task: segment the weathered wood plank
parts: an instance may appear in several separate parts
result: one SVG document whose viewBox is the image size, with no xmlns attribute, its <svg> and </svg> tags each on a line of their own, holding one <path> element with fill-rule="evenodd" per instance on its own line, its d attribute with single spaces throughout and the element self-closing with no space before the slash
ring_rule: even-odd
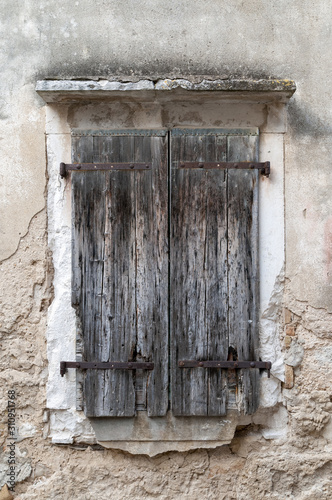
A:
<svg viewBox="0 0 332 500">
<path fill-rule="evenodd" d="M 145 402 L 149 416 L 160 416 L 165 415 L 168 407 L 168 247 L 167 238 L 168 228 L 167 151 L 167 138 L 155 137 L 135 137 L 135 161 L 145 161 L 152 158 L 152 172 L 135 172 L 136 182 L 135 186 L 136 194 L 136 259 L 137 263 L 136 276 L 137 337 L 136 354 L 136 361 L 154 361 L 155 367 L 153 371 L 149 372 L 144 371 L 136 373 L 136 384 L 140 383 L 143 389 L 146 388 L 146 393 L 141 394 L 141 405 L 142 409 Z"/>
<path fill-rule="evenodd" d="M 258 241 L 258 172 L 253 170 L 238 171 L 229 169 L 228 176 L 228 256 L 229 278 L 229 345 L 236 350 L 238 360 L 258 360 L 258 318 L 259 296 Z M 243 137 L 229 136 L 227 161 L 257 161 L 258 153 L 258 136 Z M 237 373 L 239 383 L 242 388 L 242 408 L 245 413 L 253 413 L 258 405 L 258 370 L 242 370 Z"/>
<path fill-rule="evenodd" d="M 75 241 L 81 242 L 81 280 L 82 290 L 80 302 L 78 306 L 80 322 L 83 334 L 83 359 L 88 351 L 90 361 L 98 360 L 98 347 L 101 341 L 100 337 L 102 328 L 102 295 L 103 291 L 102 276 L 104 253 L 105 200 L 103 193 L 104 183 L 104 175 L 83 174 L 83 179 L 76 174 L 72 179 L 72 186 L 75 193 L 81 186 L 82 197 L 74 197 L 75 215 L 76 222 L 75 227 L 79 234 Z M 94 375 L 93 371 L 89 371 L 86 376 L 84 384 L 84 394 L 100 394 L 101 388 L 99 381 Z M 85 402 L 86 411 L 89 415 L 89 407 L 92 403 L 97 412 L 101 404 L 99 400 L 92 402 L 89 397 Z M 84 230 L 87 226 L 94 227 L 93 232 Z"/>
<path fill-rule="evenodd" d="M 82 207 L 84 204 L 84 178 L 79 176 L 72 176 L 72 190 L 74 194 L 72 197 L 72 305 L 76 306 L 80 304 L 82 288 L 82 278 L 81 265 L 83 242 L 83 228 L 84 220 L 79 219 L 79 213 L 77 213 L 77 207 Z M 93 160 L 93 137 L 72 137 L 72 158 L 73 162 L 88 162 Z"/>
<path fill-rule="evenodd" d="M 206 322 L 208 346 L 208 360 L 226 360 L 228 351 L 228 283 L 227 260 L 227 210 L 226 187 L 227 171 L 207 171 L 208 176 L 206 213 L 207 231 L 206 265 L 207 293 L 207 313 Z M 227 371 L 215 369 L 208 369 L 209 380 L 208 384 L 208 415 L 214 416 L 226 414 L 227 398 Z M 206 154 L 208 158 L 214 157 L 214 161 L 221 161 L 226 159 L 226 137 L 217 135 L 209 138 L 211 152 Z"/>
<path fill-rule="evenodd" d="M 82 212 L 81 208 L 85 206 L 86 179 L 81 176 L 72 176 L 72 242 L 72 305 L 77 311 L 76 351 L 76 359 L 81 361 L 83 358 L 83 327 L 84 321 L 82 305 L 85 301 L 82 293 L 83 289 L 83 281 L 87 264 L 85 259 L 86 253 L 87 241 L 85 235 L 85 229 L 86 218 L 81 218 Z M 72 141 L 72 161 L 77 162 L 81 161 L 88 162 L 93 160 L 93 137 L 75 137 Z M 76 378 L 76 395 L 77 409 L 84 409 L 83 393 L 84 391 L 84 376 L 82 372 L 78 372 Z"/>
<path fill-rule="evenodd" d="M 172 322 L 171 327 L 172 343 L 172 408 L 175 415 L 207 415 L 207 396 L 206 371 L 201 369 L 180 369 L 177 365 L 180 359 L 204 359 L 207 355 L 206 330 L 201 326 L 204 324 L 205 310 L 204 251 L 205 245 L 205 219 L 204 214 L 206 185 L 205 172 L 201 171 L 190 172 L 186 170 L 181 171 L 172 166 L 171 207 L 171 294 Z M 201 146 L 203 142 L 191 136 L 185 136 L 172 139 L 172 159 L 180 159 L 200 160 L 202 156 Z"/>
<path fill-rule="evenodd" d="M 225 276 L 225 247 L 226 215 L 224 207 L 218 214 L 218 209 L 225 204 L 226 185 L 224 172 L 216 170 L 207 172 L 203 170 L 179 169 L 177 160 L 190 161 L 205 161 L 224 160 L 226 149 L 226 143 L 224 139 L 218 141 L 214 136 L 181 135 L 172 138 L 171 243 L 171 286 L 172 404 L 173 412 L 177 415 L 217 415 L 225 413 L 225 394 L 222 374 L 212 369 L 178 369 L 178 361 L 182 359 L 216 359 L 224 354 L 227 342 L 226 310 L 224 301 L 228 285 Z"/>
<path fill-rule="evenodd" d="M 106 173 L 107 182 L 105 186 L 106 200 L 106 227 L 105 262 L 103 276 L 104 291 L 103 296 L 103 337 L 99 352 L 100 360 L 105 361 L 130 361 L 136 341 L 135 294 L 136 270 L 135 241 L 136 214 L 135 205 L 134 173 L 118 171 Z M 107 370 L 105 373 L 98 372 L 98 377 L 104 379 L 103 403 L 103 415 L 97 416 L 133 416 L 135 412 L 135 396 L 133 372 Z M 115 137 L 104 138 L 94 137 L 95 161 L 132 161 L 134 152 L 134 137 L 119 138 Z"/>
</svg>

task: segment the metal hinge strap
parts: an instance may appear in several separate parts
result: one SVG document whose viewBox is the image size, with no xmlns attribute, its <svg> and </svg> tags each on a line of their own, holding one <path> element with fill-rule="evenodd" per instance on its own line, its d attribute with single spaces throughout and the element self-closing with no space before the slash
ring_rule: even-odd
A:
<svg viewBox="0 0 332 500">
<path fill-rule="evenodd" d="M 60 373 L 62 377 L 65 374 L 68 368 L 85 369 L 97 369 L 108 370 L 106 369 L 115 370 L 136 370 L 140 369 L 147 370 L 154 370 L 154 363 L 150 362 L 94 362 L 84 362 L 60 361 Z"/>
<path fill-rule="evenodd" d="M 131 162 L 121 163 L 81 163 L 67 164 L 62 162 L 60 165 L 60 175 L 62 178 L 66 177 L 68 171 L 103 171 L 126 170 L 130 171 L 135 170 L 151 170 L 152 164 L 147 162 L 135 163 Z"/>
<path fill-rule="evenodd" d="M 234 369 L 239 369 L 258 368 L 261 370 L 268 370 L 268 376 L 270 379 L 270 372 L 272 364 L 271 362 L 257 361 L 209 361 L 187 360 L 182 360 L 177 363 L 180 368 L 195 368 L 199 367 L 206 368 Z"/>
<path fill-rule="evenodd" d="M 270 173 L 270 162 L 204 162 L 200 161 L 200 162 L 179 161 L 179 168 L 182 169 L 186 168 L 209 169 L 256 169 L 260 170 L 262 174 L 268 177 Z"/>
</svg>

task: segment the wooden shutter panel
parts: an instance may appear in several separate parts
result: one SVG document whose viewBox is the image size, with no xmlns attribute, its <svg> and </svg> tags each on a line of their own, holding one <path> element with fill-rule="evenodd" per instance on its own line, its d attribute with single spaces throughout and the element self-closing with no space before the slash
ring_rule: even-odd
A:
<svg viewBox="0 0 332 500">
<path fill-rule="evenodd" d="M 84 383 L 84 410 L 88 417 L 125 416 L 134 416 L 138 403 L 143 409 L 145 405 L 149 416 L 160 416 L 166 413 L 168 405 L 168 240 L 167 135 L 163 132 L 127 132 L 121 133 L 75 135 L 73 139 L 73 162 L 152 162 L 152 169 L 148 171 L 72 172 L 73 247 L 73 286 L 72 303 L 77 309 L 82 339 L 84 361 L 153 361 L 154 371 L 87 370 Z"/>
<path fill-rule="evenodd" d="M 239 390 L 242 397 L 240 408 L 245 414 L 254 412 L 258 404 L 258 370 L 238 370 L 234 373 L 225 370 L 198 368 L 178 368 L 178 362 L 182 360 L 227 360 L 230 352 L 241 361 L 257 360 L 258 332 L 258 295 L 259 291 L 258 256 L 258 170 L 179 169 L 179 161 L 257 161 L 258 149 L 258 137 L 237 131 L 229 132 L 214 130 L 184 130 L 178 129 L 171 132 L 171 233 L 170 237 L 171 287 L 171 331 L 172 409 L 175 415 L 223 415 Z"/>
</svg>

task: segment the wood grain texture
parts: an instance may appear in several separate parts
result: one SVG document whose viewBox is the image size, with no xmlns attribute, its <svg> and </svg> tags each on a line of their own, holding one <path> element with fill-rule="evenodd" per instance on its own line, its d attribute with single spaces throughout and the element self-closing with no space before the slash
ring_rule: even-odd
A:
<svg viewBox="0 0 332 500">
<path fill-rule="evenodd" d="M 258 138 L 254 136 L 200 135 L 198 131 L 188 131 L 184 133 L 175 133 L 171 143 L 172 167 L 171 218 L 171 284 L 172 408 L 175 415 L 222 415 L 226 413 L 228 399 L 241 394 L 241 412 L 250 413 L 256 410 L 258 399 L 258 370 L 244 370 L 234 373 L 235 384 L 230 383 L 229 373 L 224 370 L 196 368 L 178 368 L 178 360 L 227 360 L 229 348 L 235 349 L 239 360 L 257 360 L 258 326 L 258 171 L 178 169 L 179 161 L 253 161 L 257 159 Z"/>
<path fill-rule="evenodd" d="M 150 415 L 164 415 L 168 404 L 168 330 L 167 297 L 168 279 L 167 230 L 167 164 L 166 160 L 167 142 L 166 137 L 111 137 L 94 137 L 85 142 L 82 138 L 75 138 L 76 155 L 74 159 L 91 156 L 93 162 L 153 161 L 152 171 L 85 172 L 74 173 L 73 189 L 74 235 L 73 269 L 75 288 L 74 298 L 81 320 L 83 336 L 83 356 L 85 361 L 154 361 L 159 360 L 153 373 L 140 372 L 103 370 L 88 370 L 85 378 L 84 395 L 86 416 L 134 416 L 136 409 L 136 391 L 147 385 L 145 406 Z"/>
<path fill-rule="evenodd" d="M 146 176 L 147 172 L 139 172 L 135 173 L 136 183 L 135 187 L 136 195 L 136 260 L 137 264 L 136 275 L 136 284 L 137 332 L 136 361 L 154 361 L 156 367 L 150 372 L 137 372 L 136 376 L 142 378 L 142 385 L 146 390 L 146 408 L 149 416 L 160 416 L 165 415 L 168 407 L 168 237 L 168 191 L 167 138 L 153 137 L 137 137 L 135 141 L 135 160 L 140 161 L 152 158 L 152 172 Z"/>
<path fill-rule="evenodd" d="M 133 416 L 137 410 L 147 410 L 149 416 L 164 416 L 168 407 L 168 363 L 171 368 L 171 407 L 175 415 L 212 416 L 225 415 L 230 401 L 241 396 L 240 410 L 252 414 L 258 406 L 258 370 L 238 370 L 231 374 L 225 370 L 196 368 L 182 369 L 177 366 L 180 359 L 213 360 L 227 360 L 229 348 L 239 360 L 258 360 L 258 318 L 259 296 L 258 241 L 258 172 L 254 170 L 178 169 L 178 161 L 257 161 L 258 137 L 215 130 L 205 133 L 188 130 L 184 132 L 174 131 L 171 144 L 171 186 L 168 194 L 167 153 L 167 136 L 109 135 L 73 136 L 73 162 L 152 162 L 152 171 L 72 172 L 73 214 L 73 261 L 72 302 L 78 314 L 78 332 L 82 338 L 83 361 L 153 361 L 156 367 L 152 372 L 136 371 L 89 370 L 85 376 L 84 389 L 84 406 L 87 416 Z M 170 200 L 170 221 L 168 217 L 168 200 Z M 170 245 L 170 265 L 168 261 L 168 245 Z"/>
<path fill-rule="evenodd" d="M 229 344 L 237 353 L 237 358 L 242 361 L 258 360 L 258 325 L 259 291 L 258 242 L 258 172 L 254 170 L 247 170 L 241 171 L 229 170 L 228 175 L 228 257 L 229 279 Z M 237 382 L 242 394 L 242 410 L 246 413 L 251 414 L 257 409 L 259 385 L 258 370 L 237 370 Z M 254 136 L 243 137 L 231 136 L 228 139 L 228 161 L 255 161 L 258 157 L 258 137 Z"/>
<path fill-rule="evenodd" d="M 193 169 L 178 169 L 178 160 L 189 161 L 221 161 L 225 159 L 226 149 L 226 138 L 217 136 L 184 135 L 172 137 L 171 238 L 170 244 L 171 252 L 171 289 L 172 408 L 175 415 L 215 415 L 226 414 L 225 375 L 216 369 L 180 369 L 177 362 L 182 359 L 195 359 L 200 360 L 224 358 L 227 352 L 227 246 L 225 246 L 226 227 L 226 191 L 225 172 L 220 170 L 209 171 Z"/>
</svg>

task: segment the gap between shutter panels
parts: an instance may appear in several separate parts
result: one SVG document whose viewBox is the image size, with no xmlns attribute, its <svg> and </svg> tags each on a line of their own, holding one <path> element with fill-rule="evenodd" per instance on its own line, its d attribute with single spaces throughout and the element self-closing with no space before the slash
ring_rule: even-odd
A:
<svg viewBox="0 0 332 500">
<path fill-rule="evenodd" d="M 184 402 L 184 406 L 177 410 L 176 403 L 176 398 L 174 394 L 174 389 L 179 390 L 179 385 L 173 386 L 173 403 L 175 411 L 178 415 L 185 414 L 195 414 L 200 415 L 213 414 L 217 415 L 224 414 L 226 410 L 225 406 L 227 397 L 226 391 L 226 387 L 229 379 L 228 374 L 225 370 L 199 370 L 182 370 L 182 376 L 184 379 L 184 388 L 181 392 L 185 395 Z M 100 407 L 100 401 L 98 404 L 98 394 L 95 396 L 96 400 L 90 401 L 90 411 L 87 407 L 87 402 L 86 405 L 86 410 L 88 414 L 91 410 L 92 415 L 89 416 L 108 416 L 104 413 L 109 411 L 109 407 L 105 408 L 105 398 L 109 398 L 110 392 L 108 388 L 109 384 L 113 387 L 111 381 L 107 378 L 114 375 L 109 370 L 105 371 L 103 370 L 100 372 L 105 374 L 104 377 L 99 375 L 93 375 L 93 369 L 86 375 L 85 389 L 86 395 L 90 395 L 92 390 L 94 393 L 96 390 L 99 394 L 103 394 L 102 402 L 104 406 Z M 198 189 L 195 185 L 195 176 L 188 177 L 188 172 L 183 175 L 187 178 L 188 195 L 183 201 L 183 202 L 190 200 L 191 191 L 191 187 L 194 187 L 193 191 L 198 198 L 201 199 L 201 205 L 209 210 L 216 221 L 218 227 L 218 214 L 222 213 L 223 205 L 220 197 L 214 195 L 214 199 L 221 205 L 211 203 L 207 203 L 207 196 L 204 200 L 204 189 L 206 193 L 207 185 L 206 179 L 201 187 Z M 244 402 L 245 405 L 244 410 L 247 412 L 254 410 L 257 381 L 253 380 L 250 373 L 247 381 L 244 375 L 244 392 L 246 396 Z M 117 385 L 118 392 L 113 388 L 113 392 L 111 396 L 115 399 L 118 404 L 121 405 L 122 409 L 116 408 L 115 413 L 113 409 L 113 416 L 131 416 L 135 411 L 134 405 L 132 401 L 129 403 L 130 411 L 126 406 L 123 410 L 123 400 L 121 403 L 121 396 L 123 394 L 120 383 L 120 389 Z M 205 147 L 206 149 L 205 154 L 209 155 L 213 154 L 214 147 L 217 151 L 221 147 L 225 147 L 226 138 L 221 136 L 217 137 L 210 136 L 204 139 L 206 143 Z M 86 146 L 80 145 L 81 151 L 81 155 L 79 159 L 81 162 L 86 161 L 89 154 L 88 152 L 84 152 L 85 147 L 88 151 L 91 147 L 91 137 L 77 138 L 79 142 L 87 140 Z M 239 151 L 240 158 L 234 158 L 234 161 L 238 161 L 244 157 L 240 155 L 244 153 L 248 156 L 248 146 L 244 145 L 243 139 L 248 139 L 245 137 L 240 140 L 242 147 L 242 151 L 239 145 L 235 148 L 231 146 L 232 141 L 231 139 L 229 147 L 234 157 L 234 151 Z M 218 241 L 214 242 L 217 246 L 207 245 L 207 236 L 204 241 L 205 241 L 203 255 L 203 260 L 206 264 L 209 254 L 213 249 L 217 250 L 218 246 Z M 199 285 L 199 293 L 203 293 L 204 289 L 205 298 L 212 294 L 213 286 L 209 287 L 204 281 L 198 279 Z M 196 345 L 196 351 L 192 354 L 199 355 L 206 354 L 205 359 L 213 359 L 213 348 L 211 351 L 211 341 L 208 345 L 209 349 L 206 350 L 207 346 L 205 346 L 205 351 L 199 351 L 199 347 Z M 214 180 L 209 183 L 209 188 L 216 190 L 218 183 L 214 182 L 216 177 L 220 179 L 228 176 L 222 171 L 216 171 L 212 173 L 214 177 L 210 176 Z M 188 143 L 183 150 L 184 155 L 190 151 L 190 143 L 192 143 L 193 151 L 197 153 L 197 146 L 193 142 L 193 137 L 191 136 L 183 140 Z M 191 321 L 199 321 L 204 317 L 205 322 L 207 312 L 199 309 L 200 305 L 198 305 L 198 318 L 192 317 L 187 318 L 189 325 Z M 109 151 L 105 150 L 105 138 L 103 137 L 99 143 L 98 150 L 102 150 L 103 160 L 107 160 Z M 134 381 L 131 374 L 129 372 L 124 376 L 130 381 L 129 388 L 130 389 L 128 398 L 130 397 L 134 397 L 133 386 Z M 124 161 L 124 155 L 130 150 L 132 151 L 132 138 L 130 138 L 131 146 L 128 143 L 127 148 L 123 147 L 124 143 L 122 141 L 122 152 L 121 161 Z M 215 229 L 212 223 L 209 227 L 208 223 L 205 228 L 201 226 L 201 230 L 206 231 L 211 238 Z M 210 338 L 216 340 L 220 334 L 220 329 L 216 329 L 219 331 L 213 335 L 210 333 Z M 206 177 L 208 176 L 204 171 L 196 173 L 196 178 L 199 179 L 202 174 Z M 217 267 L 222 261 L 222 259 L 215 258 L 214 263 Z M 197 222 L 204 226 L 204 221 L 202 222 L 203 211 L 200 215 L 202 219 L 199 219 L 199 213 Z M 196 249 L 195 259 L 202 259 L 202 257 Z M 189 206 L 188 202 L 186 207 L 184 202 L 184 214 L 189 211 Z M 208 156 L 209 161 L 215 160 L 220 161 L 220 157 L 213 158 Z M 175 362 L 174 361 L 174 351 L 173 353 L 173 369 L 178 370 Z M 149 195 L 149 192 L 143 188 L 142 195 Z M 99 141 L 94 139 L 94 144 L 93 148 L 95 153 L 96 145 Z M 93 353 L 94 345 L 94 340 L 89 347 Z M 93 380 L 92 386 L 87 380 L 90 376 Z M 216 321 L 217 318 L 208 318 L 208 324 L 211 319 L 211 322 Z M 125 158 L 125 159 L 133 162 L 132 153 L 130 157 Z M 251 343 L 256 343 L 253 340 L 254 335 L 250 334 Z M 217 139 L 220 143 L 217 148 L 214 143 Z M 180 251 L 189 252 L 190 253 L 192 249 L 183 249 Z M 124 374 L 116 374 L 115 378 L 119 377 L 122 378 Z M 197 301 L 197 297 L 190 297 L 191 301 Z M 87 161 L 97 161 L 96 157 L 94 153 L 93 159 Z M 222 335 L 221 342 L 225 342 L 225 335 Z M 198 332 L 198 337 L 205 334 L 203 332 Z M 216 308 L 214 313 L 218 316 L 219 312 Z M 185 394 L 185 388 L 189 388 L 189 392 Z M 130 176 L 137 175 L 132 173 L 126 172 Z M 243 176 L 243 172 L 237 172 L 235 173 Z M 191 262 L 189 259 L 186 265 L 190 266 Z M 243 351 L 243 347 L 240 346 L 239 353 Z M 138 152 L 140 146 L 137 143 L 136 147 Z M 163 412 L 167 409 L 164 403 L 163 408 Z M 248 161 L 256 159 L 254 158 L 248 157 Z M 187 277 L 187 281 L 189 284 L 191 277 Z M 85 318 L 88 325 L 89 323 L 89 318 Z M 257 174 L 257 172 L 249 172 L 249 174 Z M 235 338 L 234 344 L 240 340 Z M 161 191 L 167 192 L 167 189 L 161 189 Z M 173 374 L 173 383 L 176 378 Z M 243 321 L 242 323 L 242 336 L 243 334 Z M 147 161 L 147 159 L 145 158 L 140 161 Z M 128 184 L 130 185 L 130 178 L 129 176 Z M 137 194 L 136 195 L 136 199 L 135 204 L 137 204 Z M 243 372 L 249 372 L 249 370 L 243 370 Z M 164 156 L 166 156 L 166 152 L 164 149 Z M 108 175 L 113 175 L 116 173 L 114 172 Z M 217 189 L 215 195 L 219 194 Z M 235 258 L 238 255 L 235 251 Z M 238 271 L 241 272 L 241 265 Z M 156 401 L 157 393 L 154 396 Z M 228 160 L 233 159 L 228 156 Z M 137 193 L 137 189 L 132 190 Z M 226 359 L 224 355 L 221 359 Z M 153 416 L 153 411 L 149 413 Z M 186 160 L 185 156 L 181 159 Z M 238 267 L 240 264 L 238 261 L 237 263 Z M 258 281 L 253 280 L 255 284 Z M 154 356 L 157 354 L 154 350 Z M 196 197 L 192 198 L 197 201 Z M 258 358 L 252 357 L 253 360 Z M 220 359 L 219 355 L 216 359 Z M 167 360 L 165 365 L 167 368 Z M 225 156 L 225 151 L 222 152 Z M 200 159 L 204 160 L 204 158 L 197 158 Z M 256 304 L 259 304 L 256 299 Z M 209 401 L 206 400 L 209 396 Z M 115 159 L 113 157 L 110 161 Z M 96 173 L 89 175 L 96 175 Z M 73 283 L 76 282 L 74 278 Z M 143 174 L 146 175 L 147 171 Z M 105 176 L 106 174 L 100 174 Z M 237 178 L 236 182 L 239 182 Z M 206 334 L 209 334 L 207 330 Z M 192 385 L 191 382 L 195 382 Z M 135 159 L 137 160 L 137 155 Z M 251 370 L 250 372 L 255 372 Z"/>
</svg>

